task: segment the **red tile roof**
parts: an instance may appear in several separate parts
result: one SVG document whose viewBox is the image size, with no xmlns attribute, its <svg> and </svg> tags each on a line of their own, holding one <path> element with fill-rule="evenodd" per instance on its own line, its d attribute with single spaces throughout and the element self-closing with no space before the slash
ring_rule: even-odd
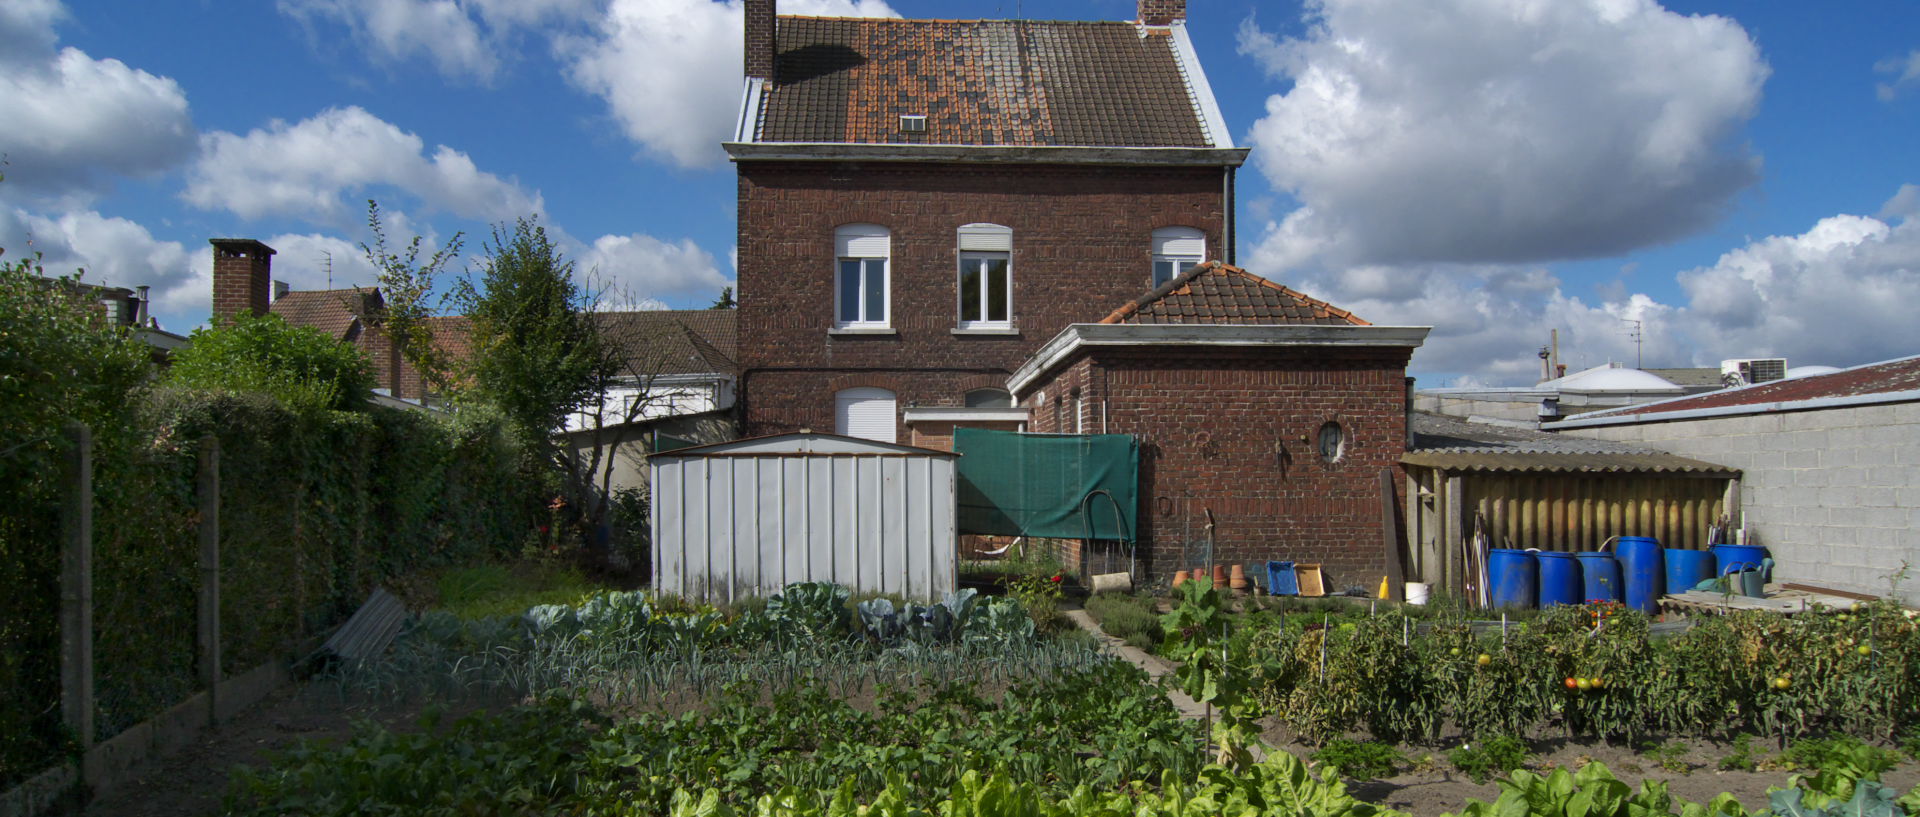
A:
<svg viewBox="0 0 1920 817">
<path fill-rule="evenodd" d="M 1689 397 L 1635 406 L 1620 410 L 1607 412 L 1607 416 L 1635 415 L 1821 399 L 1863 396 L 1920 389 L 1920 355 L 1891 361 L 1855 367 L 1832 373 L 1770 382 L 1747 387 L 1721 390 Z"/>
<path fill-rule="evenodd" d="M 765 100 L 757 139 L 766 142 L 800 142 L 1006 146 L 1212 147 L 1168 32 L 1121 22 L 980 21 L 781 17 L 778 22 L 776 71 Z M 900 115 L 925 115 L 925 132 L 902 132 Z"/>
<path fill-rule="evenodd" d="M 378 289 L 370 287 L 357 287 L 344 289 L 288 292 L 271 303 L 270 311 L 292 325 L 312 327 L 337 340 L 351 340 L 355 336 L 353 330 L 358 317 L 380 303 Z"/>
<path fill-rule="evenodd" d="M 1198 265 L 1105 317 L 1100 324 L 1230 324 L 1265 325 L 1283 324 L 1372 325 L 1358 316 L 1225 263 L 1216 261 Z"/>
</svg>

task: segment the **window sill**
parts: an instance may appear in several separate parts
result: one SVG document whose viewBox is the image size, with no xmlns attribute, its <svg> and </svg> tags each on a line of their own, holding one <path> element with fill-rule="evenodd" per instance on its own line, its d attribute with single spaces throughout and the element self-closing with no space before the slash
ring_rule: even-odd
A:
<svg viewBox="0 0 1920 817">
<path fill-rule="evenodd" d="M 829 336 L 890 336 L 898 334 L 894 328 L 887 326 L 846 326 L 842 327 L 834 327 L 829 330 Z"/>
<path fill-rule="evenodd" d="M 1020 332 L 1019 328 L 1014 326 L 983 326 L 981 327 L 956 327 L 950 330 L 952 335 L 959 336 L 1018 336 Z"/>
</svg>

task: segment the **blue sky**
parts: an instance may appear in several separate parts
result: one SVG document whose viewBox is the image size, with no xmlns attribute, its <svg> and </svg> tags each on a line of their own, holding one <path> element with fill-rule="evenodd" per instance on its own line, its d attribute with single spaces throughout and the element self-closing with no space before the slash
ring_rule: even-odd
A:
<svg viewBox="0 0 1920 817">
<path fill-rule="evenodd" d="M 1856 364 L 1920 351 L 1920 186 L 1920 9 L 1907 0 L 1835 3 L 1600 0 L 1325 0 L 1316 3 L 1191 0 L 1189 28 L 1232 131 L 1255 155 L 1240 175 L 1241 265 L 1382 322 L 1436 327 L 1412 367 L 1425 384 L 1530 382 L 1549 329 L 1561 330 L 1563 360 L 1576 367 L 1641 356 L 1647 366 L 1711 364 L 1724 357 L 1785 356 L 1793 363 Z M 147 3 L 10 0 L 0 6 L 0 149 L 10 160 L 0 191 L 0 244 L 14 257 L 31 243 L 59 271 L 85 265 L 92 280 L 154 286 L 163 325 L 184 332 L 207 317 L 208 236 L 257 237 L 277 247 L 276 274 L 301 289 L 366 283 L 364 200 L 379 198 L 395 233 L 443 241 L 464 230 L 470 261 L 492 223 L 538 213 L 574 259 L 626 303 L 703 307 L 733 278 L 734 178 L 717 145 L 729 129 L 738 89 L 738 5 L 703 0 L 303 0 Z M 1126 20 L 1130 0 L 783 0 L 782 12 Z"/>
</svg>

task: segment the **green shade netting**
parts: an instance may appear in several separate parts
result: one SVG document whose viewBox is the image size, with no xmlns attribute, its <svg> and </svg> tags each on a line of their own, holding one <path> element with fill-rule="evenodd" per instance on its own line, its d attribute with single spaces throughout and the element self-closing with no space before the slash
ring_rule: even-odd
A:
<svg viewBox="0 0 1920 817">
<path fill-rule="evenodd" d="M 1139 445 L 1133 436 L 1120 434 L 1084 435 L 1028 434 L 957 427 L 952 444 L 957 454 L 958 533 L 1014 536 L 1134 540 L 1137 527 Z"/>
</svg>

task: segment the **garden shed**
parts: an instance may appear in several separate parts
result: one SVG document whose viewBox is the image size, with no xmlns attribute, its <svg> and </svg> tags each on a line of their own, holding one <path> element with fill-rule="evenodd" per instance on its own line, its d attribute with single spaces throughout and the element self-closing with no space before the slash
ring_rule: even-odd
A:
<svg viewBox="0 0 1920 817">
<path fill-rule="evenodd" d="M 805 431 L 680 449 L 652 455 L 652 578 L 655 590 L 715 602 L 773 593 L 792 582 L 828 580 L 862 592 L 890 593 L 924 601 L 940 597 L 957 588 L 955 453 Z"/>
</svg>

